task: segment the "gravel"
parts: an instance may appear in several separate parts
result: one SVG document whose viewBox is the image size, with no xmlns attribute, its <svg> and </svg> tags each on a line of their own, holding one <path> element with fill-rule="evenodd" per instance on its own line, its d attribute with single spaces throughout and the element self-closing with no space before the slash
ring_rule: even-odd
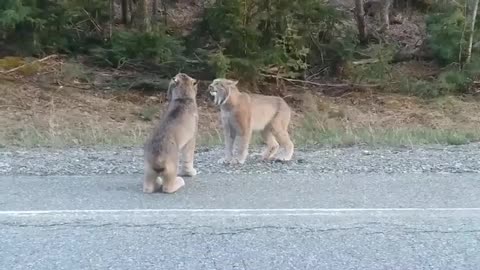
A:
<svg viewBox="0 0 480 270">
<path fill-rule="evenodd" d="M 381 148 L 361 147 L 339 148 L 321 148 L 305 150 L 297 150 L 294 155 L 294 160 L 285 163 L 275 162 L 261 162 L 259 155 L 261 149 L 253 149 L 245 165 L 228 166 L 216 163 L 223 153 L 221 148 L 203 149 L 197 149 L 195 164 L 200 174 L 218 173 L 237 174 L 259 174 L 274 173 L 297 174 L 318 174 L 333 173 L 337 174 L 380 173 L 480 173 L 480 143 L 460 146 L 438 146 L 403 148 Z M 143 165 L 142 148 L 120 148 L 98 149 L 70 148 L 72 149 L 6 149 L 0 150 L 0 175 L 85 175 L 108 174 L 135 174 L 142 173 Z"/>
</svg>

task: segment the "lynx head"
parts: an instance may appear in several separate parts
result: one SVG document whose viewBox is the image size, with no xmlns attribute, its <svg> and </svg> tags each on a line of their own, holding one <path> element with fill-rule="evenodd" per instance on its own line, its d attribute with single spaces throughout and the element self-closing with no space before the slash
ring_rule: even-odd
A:
<svg viewBox="0 0 480 270">
<path fill-rule="evenodd" d="M 212 97 L 215 104 L 219 106 L 225 104 L 228 100 L 231 94 L 231 90 L 236 90 L 237 88 L 238 81 L 220 78 L 216 79 L 210 84 L 208 88 L 209 92 Z"/>
<path fill-rule="evenodd" d="M 180 98 L 188 98 L 195 99 L 197 94 L 197 88 L 198 80 L 192 78 L 184 73 L 179 73 L 173 77 L 170 82 L 169 87 L 167 94 L 168 101 L 171 101 Z"/>
</svg>

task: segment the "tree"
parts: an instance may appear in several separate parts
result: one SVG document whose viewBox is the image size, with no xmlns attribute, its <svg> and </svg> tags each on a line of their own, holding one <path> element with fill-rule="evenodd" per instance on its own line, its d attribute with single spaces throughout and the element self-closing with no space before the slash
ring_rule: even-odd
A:
<svg viewBox="0 0 480 270">
<path fill-rule="evenodd" d="M 128 0 L 122 0 L 121 3 L 121 11 L 122 15 L 121 19 L 123 24 L 126 25 L 128 22 Z"/>
<path fill-rule="evenodd" d="M 131 20 L 135 20 L 135 23 L 138 28 L 145 32 L 151 32 L 152 28 L 151 23 L 151 15 L 149 11 L 148 4 L 149 0 L 137 0 L 136 2 L 135 15 L 133 19 Z"/>
<path fill-rule="evenodd" d="M 152 20 L 155 21 L 156 19 L 157 12 L 158 6 L 157 0 L 152 0 Z"/>
<path fill-rule="evenodd" d="M 470 34 L 468 44 L 468 48 L 467 52 L 466 63 L 470 63 L 471 59 L 472 50 L 473 44 L 474 33 L 475 29 L 475 25 L 477 14 L 479 2 L 479 0 L 475 0 L 473 9 L 472 14 L 470 28 Z"/>
<path fill-rule="evenodd" d="M 364 5 L 363 0 L 355 0 L 355 16 L 357 23 L 358 30 L 360 43 L 365 44 L 367 43 L 367 30 L 366 26 L 365 19 Z"/>
</svg>

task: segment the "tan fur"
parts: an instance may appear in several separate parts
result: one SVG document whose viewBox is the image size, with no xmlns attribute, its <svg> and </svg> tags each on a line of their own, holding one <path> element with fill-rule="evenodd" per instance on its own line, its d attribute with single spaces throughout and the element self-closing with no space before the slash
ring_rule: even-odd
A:
<svg viewBox="0 0 480 270">
<path fill-rule="evenodd" d="M 214 101 L 221 109 L 221 117 L 225 140 L 225 157 L 218 162 L 234 164 L 237 163 L 243 164 L 248 154 L 248 149 L 253 131 L 261 131 L 262 137 L 267 146 L 262 155 L 263 160 L 268 160 L 277 159 L 286 161 L 291 159 L 294 151 L 294 146 L 289 136 L 288 127 L 291 116 L 291 109 L 283 99 L 279 97 L 243 93 L 238 90 L 236 81 L 225 79 L 215 79 L 209 87 L 210 94 L 214 97 Z M 278 157 L 274 157 L 280 145 L 286 153 Z M 237 145 L 238 154 L 234 155 L 235 145 Z"/>
<path fill-rule="evenodd" d="M 179 73 L 172 80 L 167 93 L 169 102 L 167 110 L 163 118 L 150 137 L 145 144 L 144 150 L 145 158 L 143 191 L 146 193 L 153 193 L 161 187 L 163 192 L 168 193 L 173 193 L 185 185 L 184 179 L 178 176 L 192 176 L 196 175 L 196 171 L 193 166 L 194 154 L 198 124 L 198 112 L 196 100 L 197 88 L 197 81 L 185 74 Z M 177 167 L 180 158 L 180 171 L 177 177 Z M 159 177 L 162 183 L 157 182 Z"/>
</svg>

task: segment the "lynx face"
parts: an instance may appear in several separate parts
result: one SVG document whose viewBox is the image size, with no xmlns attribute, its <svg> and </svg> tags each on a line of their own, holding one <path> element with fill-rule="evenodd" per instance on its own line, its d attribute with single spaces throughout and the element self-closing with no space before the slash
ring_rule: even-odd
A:
<svg viewBox="0 0 480 270">
<path fill-rule="evenodd" d="M 219 106 L 223 105 L 228 99 L 230 95 L 230 87 L 235 86 L 239 82 L 226 79 L 215 79 L 209 86 L 208 88 L 209 92 L 213 99 L 214 104 L 218 105 Z"/>
</svg>

